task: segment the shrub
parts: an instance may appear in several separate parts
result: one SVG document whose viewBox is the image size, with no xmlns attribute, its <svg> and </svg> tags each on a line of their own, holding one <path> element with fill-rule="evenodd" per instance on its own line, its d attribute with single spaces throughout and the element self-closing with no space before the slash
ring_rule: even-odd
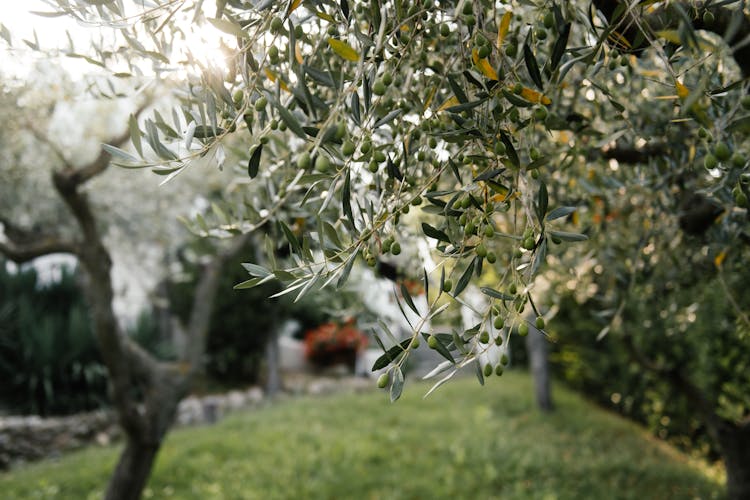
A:
<svg viewBox="0 0 750 500">
<path fill-rule="evenodd" d="M 0 380 L 0 404 L 8 411 L 16 413 L 31 413 L 43 415 L 71 413 L 99 408 L 108 403 L 106 371 L 100 359 L 90 326 L 84 299 L 76 283 L 75 271 L 62 267 L 60 279 L 49 283 L 41 283 L 34 267 L 25 268 L 15 273 L 8 272 L 4 262 L 0 262 Z"/>
<path fill-rule="evenodd" d="M 367 346 L 367 338 L 365 334 L 356 328 L 354 319 L 349 319 L 343 325 L 332 322 L 326 323 L 307 331 L 305 335 L 305 356 L 314 364 L 321 367 L 330 366 L 339 363 L 344 363 L 353 369 L 357 353 Z"/>
</svg>

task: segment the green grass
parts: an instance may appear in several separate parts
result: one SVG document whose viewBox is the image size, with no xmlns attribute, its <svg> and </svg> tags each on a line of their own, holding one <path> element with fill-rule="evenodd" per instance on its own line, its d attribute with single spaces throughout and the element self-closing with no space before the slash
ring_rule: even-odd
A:
<svg viewBox="0 0 750 500">
<path fill-rule="evenodd" d="M 501 380 L 493 376 L 482 389 L 473 378 L 456 380 L 423 400 L 427 385 L 410 383 L 400 401 L 391 405 L 383 392 L 291 400 L 249 413 L 235 414 L 213 427 L 182 429 L 171 433 L 160 455 L 145 497 L 189 499 L 562 499 L 640 499 L 720 498 L 723 487 L 718 473 L 655 440 L 633 424 L 601 410 L 576 395 L 556 386 L 557 413 L 543 416 L 532 407 L 530 381 L 524 374 L 508 373 Z M 52 461 L 31 465 L 0 475 L 0 497 L 7 499 L 57 498 L 99 498 L 119 449 L 88 449 Z"/>
</svg>

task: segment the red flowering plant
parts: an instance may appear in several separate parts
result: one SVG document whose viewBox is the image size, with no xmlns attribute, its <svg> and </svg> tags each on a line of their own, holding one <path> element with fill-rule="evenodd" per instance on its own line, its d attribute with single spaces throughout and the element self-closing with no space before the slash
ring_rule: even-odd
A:
<svg viewBox="0 0 750 500">
<path fill-rule="evenodd" d="M 354 319 L 352 317 L 343 324 L 339 324 L 332 322 L 324 323 L 313 329 L 307 331 L 305 335 L 305 354 L 308 360 L 317 366 L 329 366 L 340 363 L 344 363 L 353 369 L 358 352 L 367 346 L 367 338 L 365 334 L 356 328 Z"/>
</svg>

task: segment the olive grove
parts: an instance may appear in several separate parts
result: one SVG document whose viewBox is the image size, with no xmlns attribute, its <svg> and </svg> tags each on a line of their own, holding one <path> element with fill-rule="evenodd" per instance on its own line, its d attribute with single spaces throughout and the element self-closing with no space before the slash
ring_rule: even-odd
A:
<svg viewBox="0 0 750 500">
<path fill-rule="evenodd" d="M 744 1 L 496 1 L 478 0 L 302 1 L 178 0 L 147 2 L 52 0 L 49 15 L 68 15 L 88 24 L 111 26 L 114 35 L 87 56 L 122 79 L 178 80 L 173 94 L 181 101 L 172 113 L 132 121 L 127 136 L 105 148 L 117 164 L 176 177 L 210 158 L 263 188 L 239 192 L 216 212 L 215 223 L 199 218 L 191 222 L 195 231 L 215 235 L 245 234 L 263 224 L 267 236 L 265 261 L 245 264 L 250 276 L 238 289 L 277 280 L 296 299 L 323 287 L 343 287 L 357 259 L 375 268 L 395 259 L 419 238 L 431 242 L 435 267 L 408 266 L 413 278 L 423 280 L 428 307 L 418 309 L 405 286 L 400 289 L 402 307 L 417 314 L 410 337 L 402 341 L 381 330 L 375 338 L 385 352 L 373 368 L 388 368 L 378 382 L 396 400 L 405 384 L 402 368 L 414 349 L 433 348 L 446 359 L 435 371 L 438 386 L 466 365 L 480 378 L 502 373 L 508 356 L 479 356 L 486 351 L 507 349 L 508 336 L 529 334 L 528 317 L 545 332 L 545 309 L 531 299 L 537 276 L 548 271 L 565 287 L 578 263 L 592 263 L 582 280 L 591 286 L 583 292 L 599 298 L 610 324 L 601 333 L 623 342 L 639 365 L 663 377 L 673 389 L 691 399 L 726 461 L 730 498 L 750 497 L 750 385 L 735 366 L 748 352 L 749 324 L 737 270 L 746 266 L 748 241 L 750 20 Z M 727 307 L 716 309 L 723 326 L 721 341 L 687 335 L 694 320 L 682 321 L 680 328 L 646 326 L 647 336 L 621 327 L 624 315 L 638 315 L 635 301 L 681 292 L 670 315 L 701 301 L 701 283 L 716 284 Z M 477 310 L 482 321 L 465 331 L 426 332 L 472 283 L 479 285 L 486 302 Z M 205 59 L 199 32 L 221 36 L 221 56 Z M 79 207 L 76 186 L 61 178 L 57 184 L 74 212 Z M 717 376 L 700 372 L 728 356 Z M 710 307 L 693 307 L 686 316 L 714 314 Z M 279 240 L 288 248 L 290 258 L 277 258 Z M 241 160 L 224 161 L 230 148 Z M 90 270 L 102 279 L 107 268 Z"/>
</svg>

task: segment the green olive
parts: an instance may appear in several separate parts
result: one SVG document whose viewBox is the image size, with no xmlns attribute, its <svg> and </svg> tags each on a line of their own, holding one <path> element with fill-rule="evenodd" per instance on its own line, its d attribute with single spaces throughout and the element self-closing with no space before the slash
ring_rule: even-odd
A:
<svg viewBox="0 0 750 500">
<path fill-rule="evenodd" d="M 522 322 L 519 326 L 518 328 L 518 332 L 521 337 L 524 337 L 528 335 L 529 331 L 529 327 L 527 323 L 526 322 Z"/>
<path fill-rule="evenodd" d="M 303 152 L 298 156 L 297 160 L 297 164 L 300 169 L 308 169 L 311 165 L 312 164 L 311 157 L 309 152 Z"/>
</svg>

